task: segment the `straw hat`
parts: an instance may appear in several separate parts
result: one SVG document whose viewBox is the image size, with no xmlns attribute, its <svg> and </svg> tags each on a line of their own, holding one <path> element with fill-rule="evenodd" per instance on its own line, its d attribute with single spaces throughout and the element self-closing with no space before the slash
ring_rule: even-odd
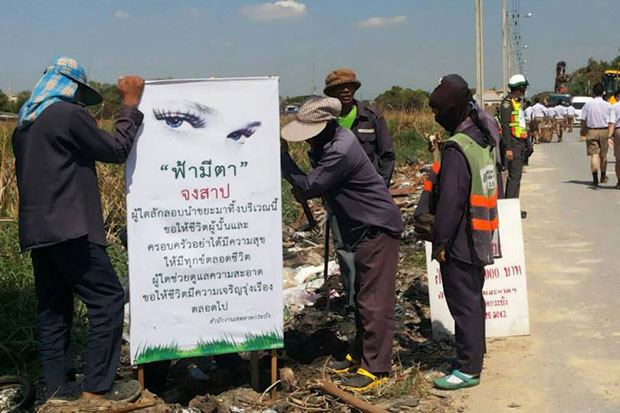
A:
<svg viewBox="0 0 620 413">
<path fill-rule="evenodd" d="M 335 98 L 325 97 L 314 97 L 305 102 L 296 115 L 295 119 L 290 122 L 282 128 L 281 135 L 286 141 L 298 142 L 310 139 L 318 135 L 326 126 L 328 122 L 335 119 L 340 115 L 341 109 L 341 104 L 339 100 Z"/>
</svg>

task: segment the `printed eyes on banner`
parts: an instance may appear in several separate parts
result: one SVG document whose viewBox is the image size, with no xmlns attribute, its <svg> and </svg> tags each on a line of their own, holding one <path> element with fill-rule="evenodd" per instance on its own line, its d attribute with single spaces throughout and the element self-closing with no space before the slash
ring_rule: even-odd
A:
<svg viewBox="0 0 620 413">
<path fill-rule="evenodd" d="M 261 122 L 254 122 L 247 124 L 244 128 L 238 129 L 228 134 L 226 138 L 236 142 L 240 144 L 244 144 L 246 140 L 252 136 L 261 125 Z"/>
<path fill-rule="evenodd" d="M 207 118 L 214 113 L 213 109 L 207 106 L 193 102 L 184 102 L 179 105 L 153 109 L 153 114 L 156 120 L 161 122 L 169 129 L 174 130 L 179 132 L 188 131 L 195 129 L 201 129 L 207 127 Z"/>
</svg>

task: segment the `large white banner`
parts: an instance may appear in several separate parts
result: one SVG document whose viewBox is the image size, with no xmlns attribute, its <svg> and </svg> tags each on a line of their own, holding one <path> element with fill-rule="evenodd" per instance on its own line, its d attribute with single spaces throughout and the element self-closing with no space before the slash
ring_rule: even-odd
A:
<svg viewBox="0 0 620 413">
<path fill-rule="evenodd" d="M 283 347 L 281 188 L 279 134 L 278 78 L 243 78 L 147 82 L 140 107 L 144 115 L 144 125 L 127 164 L 127 200 L 131 325 L 131 363 L 138 364 L 160 360 Z"/>
<path fill-rule="evenodd" d="M 485 267 L 485 282 L 483 292 L 486 304 L 486 337 L 497 337 L 529 334 L 529 318 L 526 273 L 520 209 L 520 203 L 518 199 L 498 200 L 499 229 L 502 257 L 495 260 L 495 264 Z M 433 335 L 437 337 L 449 334 L 454 334 L 454 323 L 448 308 L 443 289 L 439 263 L 435 260 L 431 260 L 432 245 L 426 242 L 426 254 Z"/>
</svg>

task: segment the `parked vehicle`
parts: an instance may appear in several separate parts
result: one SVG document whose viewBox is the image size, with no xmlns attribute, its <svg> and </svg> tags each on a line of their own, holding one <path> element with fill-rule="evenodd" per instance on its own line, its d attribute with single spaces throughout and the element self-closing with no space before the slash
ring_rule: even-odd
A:
<svg viewBox="0 0 620 413">
<path fill-rule="evenodd" d="M 556 104 L 561 101 L 565 103 L 571 101 L 571 97 L 569 94 L 559 93 L 550 93 L 548 99 L 548 104 L 550 107 L 558 105 Z"/>
<path fill-rule="evenodd" d="M 580 123 L 581 119 L 581 115 L 583 107 L 587 102 L 593 99 L 592 97 L 584 96 L 576 96 L 571 100 L 572 105 L 575 109 L 575 121 L 574 119 L 575 124 L 576 124 Z"/>
</svg>

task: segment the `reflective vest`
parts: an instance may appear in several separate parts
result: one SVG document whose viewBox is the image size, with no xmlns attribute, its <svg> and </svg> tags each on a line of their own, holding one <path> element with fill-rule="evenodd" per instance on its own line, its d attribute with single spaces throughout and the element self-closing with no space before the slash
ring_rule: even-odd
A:
<svg viewBox="0 0 620 413">
<path fill-rule="evenodd" d="M 496 165 L 496 151 L 492 148 L 483 148 L 467 135 L 459 133 L 447 140 L 443 145 L 454 145 L 465 156 L 471 175 L 471 188 L 469 200 L 468 218 L 473 240 L 474 251 L 481 264 L 488 265 L 494 262 L 494 257 L 500 256 L 499 233 L 499 223 L 497 209 L 498 191 Z M 426 214 L 436 214 L 437 186 L 440 169 L 440 163 L 435 161 L 426 179 L 418 205 L 414 214 L 414 218 Z"/>
<path fill-rule="evenodd" d="M 512 107 L 511 117 L 510 122 L 511 131 L 512 135 L 516 138 L 527 139 L 527 131 L 524 111 L 521 108 L 521 102 L 516 101 L 515 99 L 511 99 Z"/>
<path fill-rule="evenodd" d="M 498 191 L 496 164 L 496 152 L 492 147 L 483 148 L 467 135 L 460 133 L 450 138 L 446 143 L 455 145 L 466 158 L 471 175 L 471 186 L 469 202 L 469 218 L 475 254 L 481 263 L 485 265 L 492 264 L 499 248 L 498 241 L 499 222 L 497 209 Z"/>
</svg>

